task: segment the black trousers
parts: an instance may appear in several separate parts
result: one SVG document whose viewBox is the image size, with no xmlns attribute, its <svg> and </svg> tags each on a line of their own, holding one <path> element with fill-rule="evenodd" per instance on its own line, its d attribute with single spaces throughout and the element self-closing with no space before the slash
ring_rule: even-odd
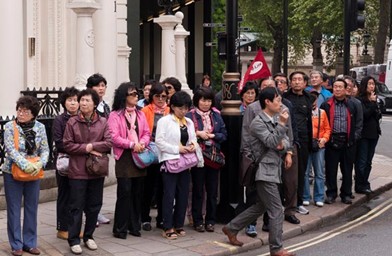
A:
<svg viewBox="0 0 392 256">
<path fill-rule="evenodd" d="M 307 141 L 303 142 L 300 142 L 300 148 L 298 148 L 298 159 L 297 157 L 298 163 L 298 177 L 297 198 L 297 205 L 299 206 L 303 204 L 304 181 L 305 177 L 305 171 L 306 171 L 309 154 L 309 146 Z"/>
<path fill-rule="evenodd" d="M 69 204 L 70 191 L 69 186 L 69 180 L 67 176 L 60 176 L 56 170 L 56 177 L 58 189 L 58 193 L 56 205 L 56 212 L 57 224 L 56 229 L 60 231 L 68 231 L 68 223 L 70 223 L 71 215 L 70 217 Z"/>
<path fill-rule="evenodd" d="M 350 147 L 344 147 L 340 149 L 335 149 L 330 146 L 326 146 L 325 157 L 325 167 L 326 181 L 327 189 L 326 194 L 328 197 L 337 198 L 337 175 L 338 167 L 339 163 L 342 174 L 342 183 L 339 196 L 342 198 L 347 197 L 352 195 L 352 177 L 353 165 L 355 158 L 356 146 L 354 145 Z"/>
<path fill-rule="evenodd" d="M 82 223 L 82 214 L 85 213 L 86 218 L 83 236 L 83 241 L 87 241 L 89 239 L 93 239 L 93 234 L 96 227 L 97 218 L 102 206 L 103 198 L 103 192 L 104 178 L 90 179 L 69 179 L 70 191 L 69 205 L 71 220 L 68 226 L 68 242 L 70 246 L 80 244 L 80 240 L 79 236 L 81 231 Z"/>
<path fill-rule="evenodd" d="M 133 178 L 117 178 L 117 199 L 115 209 L 114 222 L 113 229 L 113 233 L 118 234 L 122 234 L 126 235 L 129 229 L 130 232 L 140 231 L 141 227 L 140 223 L 141 205 L 144 177 L 135 177 Z"/>
<path fill-rule="evenodd" d="M 144 187 L 142 197 L 143 198 L 141 206 L 141 223 L 147 222 L 151 222 L 152 218 L 150 216 L 150 210 L 152 201 L 155 195 L 157 206 L 157 217 L 156 219 L 157 223 L 162 222 L 162 199 L 163 191 L 162 178 L 160 170 L 161 164 L 155 164 L 147 167 L 147 175 L 144 181 Z"/>
<path fill-rule="evenodd" d="M 203 209 L 203 192 L 205 186 L 207 196 L 206 199 L 206 210 L 205 223 L 206 225 L 210 224 L 215 225 L 216 216 L 218 185 L 218 180 L 220 171 L 206 166 L 200 168 L 192 168 L 191 172 L 192 178 L 192 217 L 194 222 L 194 226 L 203 225 L 202 207 Z"/>
</svg>

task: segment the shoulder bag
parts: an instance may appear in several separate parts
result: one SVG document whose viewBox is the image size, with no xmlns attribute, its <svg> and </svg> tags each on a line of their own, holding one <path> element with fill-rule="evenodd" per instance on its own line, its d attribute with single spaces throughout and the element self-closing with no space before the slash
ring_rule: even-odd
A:
<svg viewBox="0 0 392 256">
<path fill-rule="evenodd" d="M 312 141 L 312 147 L 311 151 L 313 152 L 317 152 L 320 149 L 319 144 L 320 125 L 321 114 L 320 107 L 318 110 L 318 127 L 317 138 L 313 138 Z"/>
<path fill-rule="evenodd" d="M 109 158 L 107 154 L 103 153 L 102 152 L 102 156 L 98 156 L 90 153 L 87 157 L 86 162 L 86 169 L 88 174 L 96 176 L 107 176 L 108 174 L 109 162 Z"/>
</svg>

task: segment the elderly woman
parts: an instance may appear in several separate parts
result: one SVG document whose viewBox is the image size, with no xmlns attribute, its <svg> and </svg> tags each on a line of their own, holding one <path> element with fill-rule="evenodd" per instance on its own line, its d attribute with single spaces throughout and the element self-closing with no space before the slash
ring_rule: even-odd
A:
<svg viewBox="0 0 392 256">
<path fill-rule="evenodd" d="M 79 107 L 79 104 L 77 100 L 77 96 L 80 91 L 74 87 L 68 87 L 63 92 L 60 97 L 60 101 L 64 111 L 63 113 L 55 118 L 53 126 L 53 137 L 56 147 L 56 160 L 59 154 L 64 154 L 65 152 L 63 142 L 63 137 L 67 121 L 68 121 L 71 116 L 77 115 Z M 69 195 L 69 183 L 68 176 L 63 175 L 56 169 L 56 177 L 58 188 L 58 194 L 56 207 L 57 209 L 57 237 L 61 239 L 68 239 L 68 224 L 70 220 L 68 205 Z"/>
<path fill-rule="evenodd" d="M 220 169 L 213 166 L 208 166 L 207 161 L 205 161 L 204 167 L 198 168 L 199 167 L 192 168 L 191 172 L 192 178 L 192 216 L 195 230 L 199 232 L 205 232 L 203 231 L 213 232 L 215 223 L 217 202 L 218 184 Z M 193 121 L 195 128 L 196 135 L 200 144 L 207 143 L 214 145 L 219 150 L 221 143 L 227 139 L 227 132 L 222 118 L 219 112 L 213 109 L 215 96 L 212 89 L 203 87 L 194 93 L 193 104 L 195 108 L 185 115 Z M 206 214 L 204 222 L 202 211 L 204 186 L 207 194 L 206 207 Z"/>
<path fill-rule="evenodd" d="M 195 129 L 192 120 L 185 117 L 192 103 L 190 96 L 186 92 L 180 91 L 174 94 L 171 98 L 170 105 L 170 110 L 171 114 L 161 118 L 158 122 L 155 142 L 159 150 L 159 161 L 163 162 L 174 159 L 179 159 L 182 154 L 195 152 L 198 145 L 196 141 Z M 177 239 L 177 236 L 185 236 L 186 234 L 183 228 L 188 198 L 190 175 L 189 168 L 176 173 L 169 172 L 168 167 L 162 170 L 163 194 L 162 206 L 163 212 L 163 236 L 168 239 L 172 240 Z"/>
<path fill-rule="evenodd" d="M 30 181 L 19 181 L 14 179 L 11 170 L 12 164 L 16 164 L 24 172 L 36 175 L 41 168 L 47 164 L 49 153 L 49 149 L 44 125 L 36 120 L 38 114 L 40 109 L 40 104 L 36 98 L 29 96 L 24 96 L 19 98 L 16 104 L 17 117 L 15 121 L 11 121 L 6 124 L 4 128 L 4 143 L 6 155 L 5 161 L 2 168 L 4 179 L 4 185 L 7 208 L 7 229 L 9 242 L 12 250 L 12 255 L 18 256 L 23 254 L 23 250 L 32 254 L 39 256 L 40 252 L 37 246 L 37 215 L 40 186 L 40 180 Z M 21 226 L 21 219 L 22 197 L 24 210 L 23 225 L 23 232 Z M 28 161 L 27 158 L 39 157 L 39 161 L 34 164 Z M 14 130 L 20 134 L 16 139 Z M 20 142 L 15 146 L 16 140 Z"/>
<path fill-rule="evenodd" d="M 156 193 L 157 212 L 156 223 L 157 228 L 162 228 L 162 190 L 162 180 L 160 172 L 160 168 L 161 164 L 151 164 L 147 169 L 147 175 L 144 182 L 144 190 L 142 196 L 143 197 L 142 204 L 141 218 L 143 230 L 148 231 L 152 230 L 150 213 L 151 203 L 154 196 L 154 190 Z M 158 120 L 164 116 L 169 114 L 170 109 L 167 105 L 168 93 L 168 89 L 160 83 L 152 85 L 149 96 L 149 105 L 143 108 L 142 110 L 146 117 L 149 127 L 151 135 L 151 141 L 155 141 L 156 129 Z"/>
<path fill-rule="evenodd" d="M 99 116 L 95 110 L 99 102 L 99 97 L 95 90 L 89 89 L 84 89 L 78 96 L 80 111 L 79 115 L 73 117 L 68 120 L 63 138 L 64 148 L 66 152 L 70 155 L 68 175 L 69 179 L 69 187 L 70 191 L 69 206 L 71 218 L 68 227 L 68 241 L 72 253 L 77 254 L 82 254 L 79 235 L 81 231 L 83 210 L 86 217 L 83 238 L 86 247 L 91 250 L 96 250 L 97 246 L 94 240 L 93 235 L 96 225 L 98 214 L 102 206 L 104 178 L 105 176 L 90 174 L 87 170 L 86 163 L 89 153 L 98 156 L 110 152 L 112 143 L 109 128 L 106 119 Z M 104 166 L 107 170 L 109 166 Z"/>
<path fill-rule="evenodd" d="M 249 105 L 255 101 L 257 99 L 259 90 L 255 82 L 250 81 L 248 82 L 247 82 L 243 88 L 240 93 L 240 98 L 242 102 L 242 103 L 240 106 L 240 110 L 242 114 L 243 114 L 248 105 Z"/>
<path fill-rule="evenodd" d="M 131 235 L 140 237 L 140 222 L 141 206 L 143 187 L 143 180 L 146 175 L 146 171 L 137 168 L 132 158 L 132 152 L 140 152 L 144 151 L 150 140 L 150 131 L 144 113 L 136 108 L 138 97 L 137 88 L 133 83 L 128 82 L 122 84 L 116 89 L 111 113 L 109 117 L 109 125 L 113 141 L 113 149 L 115 161 L 115 170 L 117 181 L 117 197 L 113 230 L 114 237 L 124 239 L 126 238 L 128 230 Z"/>
</svg>

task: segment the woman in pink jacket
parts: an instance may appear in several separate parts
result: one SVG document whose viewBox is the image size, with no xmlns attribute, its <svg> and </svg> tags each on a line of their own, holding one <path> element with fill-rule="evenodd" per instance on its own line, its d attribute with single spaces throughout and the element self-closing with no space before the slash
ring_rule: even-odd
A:
<svg viewBox="0 0 392 256">
<path fill-rule="evenodd" d="M 109 118 L 109 126 L 112 137 L 115 162 L 115 172 L 117 180 L 117 197 L 114 220 L 113 231 L 113 236 L 117 238 L 125 239 L 129 230 L 130 235 L 141 237 L 140 229 L 141 229 L 140 217 L 141 211 L 141 195 L 143 191 L 143 184 L 146 174 L 146 170 L 137 168 L 132 158 L 132 152 L 142 152 L 148 144 L 150 140 L 150 131 L 144 113 L 137 109 L 138 95 L 136 86 L 133 83 L 127 82 L 122 84 L 116 89 L 112 109 Z"/>
</svg>

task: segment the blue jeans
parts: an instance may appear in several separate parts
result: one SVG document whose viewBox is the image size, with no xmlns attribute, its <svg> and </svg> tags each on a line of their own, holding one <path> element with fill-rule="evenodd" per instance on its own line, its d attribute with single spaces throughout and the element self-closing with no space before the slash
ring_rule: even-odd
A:
<svg viewBox="0 0 392 256">
<path fill-rule="evenodd" d="M 357 151 L 357 156 L 355 166 L 355 191 L 362 191 L 370 188 L 370 184 L 368 180 L 372 167 L 372 160 L 374 156 L 376 146 L 378 142 L 378 138 L 376 139 L 371 139 L 361 138 L 358 144 Z"/>
<path fill-rule="evenodd" d="M 315 202 L 324 202 L 324 184 L 325 178 L 324 169 L 324 165 L 325 147 L 316 152 L 314 152 L 309 155 L 304 181 L 304 186 L 303 201 L 310 201 L 311 195 L 310 197 L 310 192 L 309 175 L 311 168 L 313 165 L 314 175 L 314 183 L 313 198 Z"/>
<path fill-rule="evenodd" d="M 24 248 L 37 248 L 37 216 L 40 186 L 40 180 L 27 182 L 15 181 L 10 173 L 4 173 L 4 184 L 7 207 L 7 229 L 9 241 L 12 250 L 18 250 Z M 23 234 L 22 238 L 21 217 L 22 197 L 24 197 L 24 203 Z"/>
</svg>

